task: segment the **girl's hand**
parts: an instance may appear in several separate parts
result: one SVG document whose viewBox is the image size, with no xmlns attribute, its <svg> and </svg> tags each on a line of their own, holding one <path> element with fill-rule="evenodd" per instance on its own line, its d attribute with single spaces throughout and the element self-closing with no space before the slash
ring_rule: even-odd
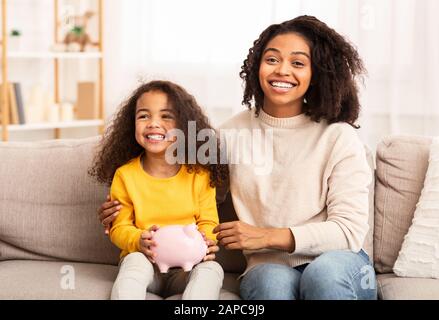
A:
<svg viewBox="0 0 439 320">
<path fill-rule="evenodd" d="M 154 256 L 155 258 L 155 254 L 151 249 L 151 247 L 155 246 L 156 244 L 152 239 L 153 233 L 159 229 L 159 227 L 155 225 L 154 225 L 148 230 L 143 231 L 139 240 L 139 251 L 143 253 L 148 259 L 150 262 L 155 263 Z"/>
<path fill-rule="evenodd" d="M 110 195 L 107 195 L 106 200 L 97 210 L 98 217 L 102 225 L 104 226 L 105 230 L 105 234 L 107 234 L 108 235 L 110 230 L 111 224 L 119 213 L 119 211 L 122 207 L 118 201 L 111 201 Z"/>
<path fill-rule="evenodd" d="M 268 247 L 268 243 L 269 231 L 264 228 L 256 227 L 240 221 L 233 221 L 220 224 L 212 231 L 217 234 L 217 239 L 221 245 L 228 249 L 254 250 L 266 248 Z"/>
<path fill-rule="evenodd" d="M 202 236 L 205 241 L 208 248 L 207 249 L 206 255 L 203 259 L 203 261 L 212 261 L 216 259 L 215 253 L 219 251 L 219 248 L 213 240 L 209 239 L 207 239 L 205 233 L 203 232 L 201 232 Z"/>
</svg>

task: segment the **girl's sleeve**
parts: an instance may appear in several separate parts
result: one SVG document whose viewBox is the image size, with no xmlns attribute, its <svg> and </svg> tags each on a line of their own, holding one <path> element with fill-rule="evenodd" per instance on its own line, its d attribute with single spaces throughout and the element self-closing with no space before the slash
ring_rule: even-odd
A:
<svg viewBox="0 0 439 320">
<path fill-rule="evenodd" d="M 113 179 L 111 187 L 111 199 L 119 201 L 122 207 L 112 224 L 110 231 L 110 239 L 119 248 L 130 253 L 139 251 L 139 241 L 142 231 L 142 230 L 136 227 L 134 223 L 135 219 L 134 214 L 134 209 L 132 201 L 129 195 L 122 175 L 119 170 L 117 170 Z"/>
<path fill-rule="evenodd" d="M 204 232 L 207 238 L 217 242 L 216 237 L 213 233 L 212 230 L 218 225 L 219 221 L 217 208 L 216 201 L 216 189 L 211 187 L 209 183 L 210 183 L 209 174 L 203 172 L 200 178 L 200 182 L 198 199 L 199 203 L 199 210 L 196 216 L 197 224 L 199 231 Z"/>
</svg>

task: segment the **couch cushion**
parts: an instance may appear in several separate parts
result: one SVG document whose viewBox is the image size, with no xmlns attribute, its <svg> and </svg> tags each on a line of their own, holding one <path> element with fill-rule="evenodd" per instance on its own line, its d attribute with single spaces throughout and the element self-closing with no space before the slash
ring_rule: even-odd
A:
<svg viewBox="0 0 439 320">
<path fill-rule="evenodd" d="M 87 174 L 99 137 L 74 140 L 60 140 L 37 142 L 18 142 L 0 143 L 0 176 L 1 180 L 0 189 L 0 260 L 19 259 L 62 260 L 82 262 L 117 264 L 119 251 L 104 234 L 96 214 L 96 209 L 105 199 L 108 189 L 94 182 Z"/>
<path fill-rule="evenodd" d="M 0 300 L 17 300 L 21 299 L 32 300 L 53 300 L 51 299 L 62 300 L 72 299 L 79 300 L 94 300 L 109 299 L 111 294 L 112 287 L 118 272 L 118 266 L 86 263 L 66 262 L 42 261 L 14 260 L 0 262 Z M 220 293 L 220 300 L 234 300 L 239 299 L 239 283 L 237 280 L 238 274 L 225 273 L 223 288 Z M 161 300 L 161 297 L 152 293 L 146 293 L 146 299 L 151 300 Z M 181 299 L 181 293 L 167 298 L 172 300 Z"/>
<path fill-rule="evenodd" d="M 439 300 L 439 279 L 410 278 L 405 278 L 397 277 L 394 273 L 389 274 L 381 274 L 377 275 L 377 280 L 378 286 L 377 286 L 379 298 L 385 300 Z"/>
<path fill-rule="evenodd" d="M 412 221 L 415 208 L 422 190 L 428 163 L 429 149 L 432 139 L 427 137 L 405 136 L 386 137 L 377 147 L 376 172 L 375 203 L 374 254 L 375 269 L 381 273 L 390 273 L 392 269 L 402 245 L 403 239 L 407 233 Z"/>
<path fill-rule="evenodd" d="M 38 299 L 55 299 L 59 300 L 70 299 L 79 299 L 83 300 L 92 299 L 109 299 L 112 287 L 118 271 L 118 267 L 111 265 L 84 263 L 15 260 L 13 261 L 4 261 L 0 262 L 0 299 L 25 299 L 29 300 Z M 74 279 L 72 283 L 68 281 Z M 70 275 L 75 275 L 71 278 Z M 70 286 L 73 283 L 74 287 Z"/>
</svg>

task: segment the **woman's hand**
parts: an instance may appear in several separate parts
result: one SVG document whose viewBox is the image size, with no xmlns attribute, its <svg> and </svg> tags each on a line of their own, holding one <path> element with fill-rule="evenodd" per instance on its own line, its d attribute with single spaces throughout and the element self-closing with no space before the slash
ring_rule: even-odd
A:
<svg viewBox="0 0 439 320">
<path fill-rule="evenodd" d="M 233 221 L 220 224 L 212 231 L 217 234 L 218 242 L 227 249 L 255 250 L 262 249 L 276 249 L 290 252 L 294 252 L 295 246 L 295 240 L 293 235 L 289 228 L 266 228 L 256 227 L 241 221 Z"/>
<path fill-rule="evenodd" d="M 111 224 L 119 213 L 119 211 L 122 207 L 118 201 L 111 201 L 111 199 L 109 195 L 107 195 L 106 202 L 105 202 L 97 209 L 98 217 L 102 225 L 104 226 L 105 230 L 105 234 L 109 234 Z"/>
<path fill-rule="evenodd" d="M 207 249 L 206 255 L 203 259 L 203 261 L 212 261 L 216 259 L 215 253 L 219 251 L 219 248 L 213 240 L 209 239 L 207 239 L 205 233 L 203 232 L 201 232 L 202 236 L 205 241 L 208 248 Z"/>
<path fill-rule="evenodd" d="M 212 231 L 217 234 L 217 240 L 227 249 L 237 249 L 254 250 L 266 248 L 268 247 L 268 229 L 256 227 L 240 221 L 233 221 L 220 224 Z"/>
<path fill-rule="evenodd" d="M 155 263 L 154 257 L 157 255 L 151 250 L 151 247 L 155 246 L 156 244 L 152 239 L 153 233 L 159 229 L 159 227 L 155 225 L 152 226 L 152 227 L 147 230 L 143 231 L 139 240 L 139 251 L 143 253 L 148 259 L 150 262 Z"/>
</svg>

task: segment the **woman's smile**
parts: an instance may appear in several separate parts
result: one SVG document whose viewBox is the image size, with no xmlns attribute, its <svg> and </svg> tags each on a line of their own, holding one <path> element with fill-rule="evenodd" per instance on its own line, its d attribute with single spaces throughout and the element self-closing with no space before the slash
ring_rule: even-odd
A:
<svg viewBox="0 0 439 320">
<path fill-rule="evenodd" d="M 310 47 L 305 39 L 301 36 L 295 33 L 279 34 L 269 41 L 266 46 L 260 63 L 259 74 L 259 79 L 261 88 L 264 94 L 264 111 L 275 117 L 290 117 L 301 113 L 305 95 L 309 87 L 312 75 Z"/>
<path fill-rule="evenodd" d="M 276 93 L 277 93 L 281 94 L 290 92 L 292 90 L 297 87 L 297 84 L 289 81 L 272 80 L 272 81 L 269 80 L 268 82 L 272 88 L 272 90 Z"/>
</svg>

